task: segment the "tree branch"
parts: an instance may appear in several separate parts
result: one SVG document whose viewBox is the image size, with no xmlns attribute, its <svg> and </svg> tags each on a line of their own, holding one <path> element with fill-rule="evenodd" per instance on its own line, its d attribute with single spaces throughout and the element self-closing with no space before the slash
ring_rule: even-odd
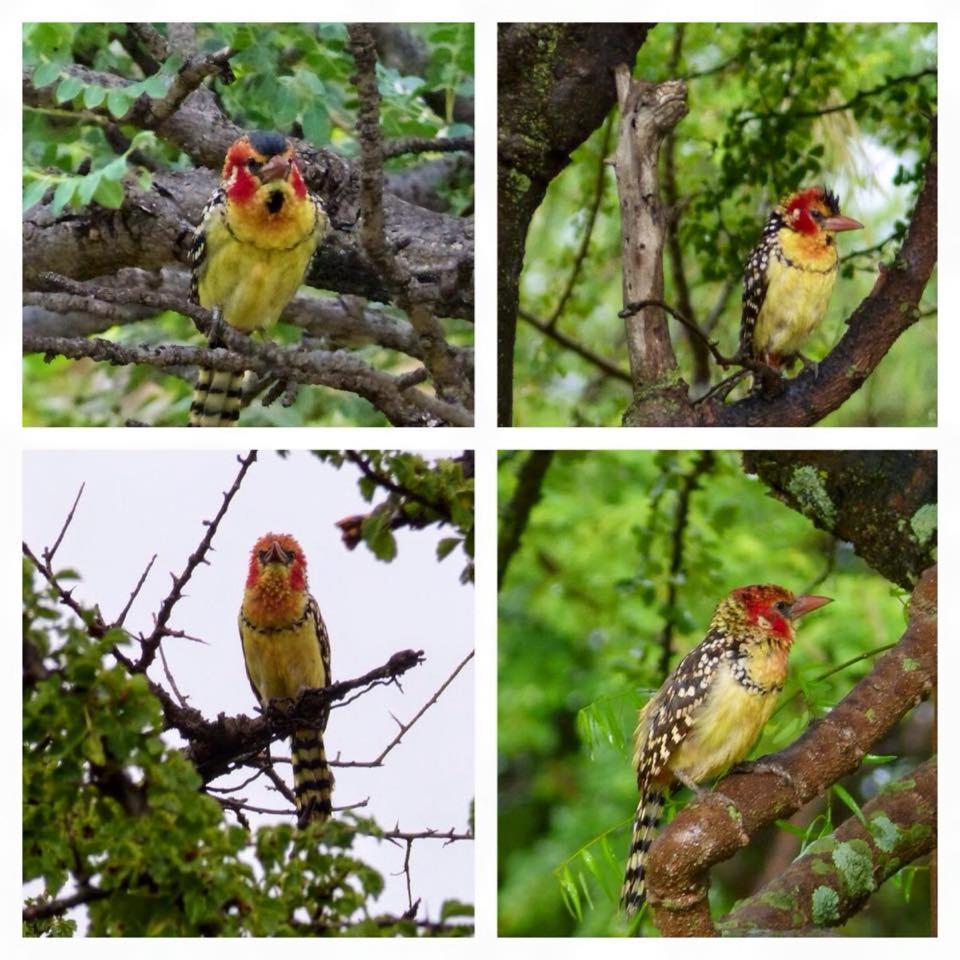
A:
<svg viewBox="0 0 960 960">
<path fill-rule="evenodd" d="M 553 457 L 553 451 L 536 450 L 530 452 L 518 472 L 517 486 L 509 503 L 505 506 L 500 526 L 500 534 L 498 548 L 498 591 L 502 585 L 511 560 L 518 548 L 532 509 L 540 499 L 545 475 Z"/>
<path fill-rule="evenodd" d="M 862 807 L 861 816 L 850 816 L 831 836 L 817 841 L 777 877 L 746 900 L 741 900 L 720 924 L 723 935 L 748 936 L 838 926 L 860 910 L 873 892 L 905 865 L 935 849 L 937 834 L 937 759 L 929 759 L 899 781 L 886 786 L 882 793 Z"/>
</svg>

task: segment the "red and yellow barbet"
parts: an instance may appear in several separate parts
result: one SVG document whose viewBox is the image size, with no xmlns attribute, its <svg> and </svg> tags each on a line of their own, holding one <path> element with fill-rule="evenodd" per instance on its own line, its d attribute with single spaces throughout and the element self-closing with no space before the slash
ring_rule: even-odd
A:
<svg viewBox="0 0 960 960">
<path fill-rule="evenodd" d="M 745 267 L 740 342 L 740 353 L 780 371 L 798 356 L 800 348 L 824 317 L 837 275 L 839 262 L 835 233 L 862 228 L 863 224 L 841 214 L 837 197 L 824 187 L 817 186 L 794 193 L 773 210 L 765 226 L 761 240 L 751 253 Z"/>
<path fill-rule="evenodd" d="M 257 541 L 252 550 L 239 620 L 240 634 L 248 678 L 260 704 L 265 708 L 272 699 L 294 699 L 305 689 L 325 688 L 331 682 L 329 638 L 316 601 L 308 592 L 306 560 L 298 542 L 290 535 L 268 533 Z M 291 745 L 295 795 L 300 826 L 330 818 L 333 777 L 326 758 L 323 738 L 328 716 L 326 711 L 313 728 L 298 728 L 293 735 Z"/>
<path fill-rule="evenodd" d="M 192 290 L 194 300 L 217 314 L 217 320 L 245 334 L 270 331 L 299 287 L 316 248 L 328 231 L 329 222 L 319 198 L 309 192 L 299 168 L 292 143 L 278 133 L 254 132 L 237 139 L 226 153 L 220 186 L 206 205 L 190 251 L 193 269 Z M 199 370 L 190 416 L 190 426 L 227 426 L 236 424 L 242 401 L 243 372 Z M 210 346 L 220 346 L 215 324 Z"/>
<path fill-rule="evenodd" d="M 677 782 L 699 793 L 698 783 L 719 775 L 746 756 L 770 716 L 786 678 L 788 655 L 795 638 L 794 620 L 829 602 L 830 598 L 810 595 L 797 596 L 776 585 L 752 585 L 733 590 L 716 608 L 705 639 L 684 658 L 639 713 L 634 756 L 639 796 L 620 906 L 630 916 L 645 903 L 645 860 L 660 819 L 665 798 Z"/>
</svg>

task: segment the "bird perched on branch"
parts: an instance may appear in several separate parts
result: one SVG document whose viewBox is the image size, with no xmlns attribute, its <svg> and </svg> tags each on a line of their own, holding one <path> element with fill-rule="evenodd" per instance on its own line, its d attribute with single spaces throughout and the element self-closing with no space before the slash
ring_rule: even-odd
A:
<svg viewBox="0 0 960 960">
<path fill-rule="evenodd" d="M 271 330 L 301 283 L 314 251 L 329 229 L 329 222 L 320 199 L 309 192 L 298 165 L 292 143 L 276 132 L 252 132 L 237 139 L 226 153 L 221 184 L 206 205 L 191 248 L 193 298 L 216 314 L 209 345 L 220 346 L 222 322 L 243 333 Z M 190 413 L 190 426 L 227 426 L 236 424 L 242 400 L 243 373 L 200 369 Z"/>
<path fill-rule="evenodd" d="M 274 699 L 295 699 L 305 689 L 322 689 L 331 683 L 329 637 L 316 601 L 308 592 L 305 556 L 298 542 L 290 535 L 268 533 L 259 539 L 252 549 L 239 620 L 239 627 L 247 674 L 255 694 L 264 709 Z M 326 758 L 323 737 L 328 717 L 327 709 L 313 726 L 295 729 L 291 743 L 295 794 L 299 826 L 325 821 L 330 817 L 333 777 Z"/>
<path fill-rule="evenodd" d="M 745 267 L 740 344 L 740 356 L 764 363 L 775 371 L 780 371 L 797 357 L 807 362 L 799 353 L 800 348 L 824 317 L 837 274 L 839 260 L 835 236 L 838 232 L 863 228 L 863 224 L 841 214 L 837 197 L 824 187 L 816 186 L 794 193 L 773 210 L 766 223 L 761 240 L 751 253 Z"/>
<path fill-rule="evenodd" d="M 627 915 L 637 912 L 645 901 L 645 859 L 660 821 L 664 799 L 678 782 L 700 794 L 698 783 L 716 776 L 745 757 L 770 716 L 786 678 L 788 654 L 795 638 L 793 621 L 831 601 L 827 597 L 794 594 L 776 585 L 751 585 L 733 590 L 715 609 L 705 640 L 688 653 L 638 714 L 634 756 L 639 796 L 620 904 Z"/>
</svg>

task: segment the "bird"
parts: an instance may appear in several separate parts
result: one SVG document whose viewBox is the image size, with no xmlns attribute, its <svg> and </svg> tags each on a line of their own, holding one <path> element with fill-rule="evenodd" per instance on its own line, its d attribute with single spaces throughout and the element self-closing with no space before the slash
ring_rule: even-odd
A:
<svg viewBox="0 0 960 960">
<path fill-rule="evenodd" d="M 658 828 L 665 799 L 678 783 L 700 794 L 698 783 L 717 776 L 745 757 L 770 716 L 786 678 L 788 656 L 795 637 L 795 620 L 832 600 L 815 594 L 796 596 L 781 585 L 748 585 L 733 590 L 717 605 L 704 640 L 691 650 L 639 712 L 635 736 L 634 764 L 639 794 L 620 902 L 622 911 L 628 916 L 637 913 L 645 901 L 645 863 L 651 843 Z"/>
<path fill-rule="evenodd" d="M 239 629 L 247 676 L 262 708 L 266 709 L 272 700 L 293 700 L 306 689 L 323 689 L 331 684 L 331 658 L 329 637 L 317 603 L 308 590 L 306 558 L 300 545 L 292 535 L 267 533 L 256 541 L 252 549 L 239 617 Z M 334 781 L 326 756 L 323 738 L 330 710 L 324 710 L 314 726 L 296 728 L 291 743 L 295 796 L 299 827 L 325 822 L 332 814 L 331 800 Z"/>
<path fill-rule="evenodd" d="M 330 228 L 322 200 L 307 189 L 292 142 L 277 132 L 253 131 L 238 138 L 226 152 L 220 185 L 206 204 L 191 247 L 191 298 L 214 313 L 215 320 L 210 336 L 210 347 L 221 346 L 223 322 L 241 333 L 269 332 L 302 282 L 312 256 Z M 235 426 L 242 402 L 243 372 L 199 370 L 190 411 L 190 426 Z"/>
<path fill-rule="evenodd" d="M 862 223 L 841 214 L 838 197 L 824 186 L 815 186 L 792 193 L 770 213 L 761 238 L 748 257 L 744 273 L 739 353 L 740 357 L 759 362 L 780 373 L 798 357 L 809 365 L 798 351 L 824 317 L 838 271 L 837 233 L 864 228 Z"/>
</svg>

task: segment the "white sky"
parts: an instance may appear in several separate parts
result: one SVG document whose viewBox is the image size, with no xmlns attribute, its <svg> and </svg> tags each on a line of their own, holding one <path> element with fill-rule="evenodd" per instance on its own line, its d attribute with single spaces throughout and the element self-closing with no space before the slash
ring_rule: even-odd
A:
<svg viewBox="0 0 960 960">
<path fill-rule="evenodd" d="M 397 532 L 398 556 L 390 565 L 376 560 L 363 544 L 347 552 L 334 521 L 369 509 L 357 489 L 358 468 L 348 464 L 338 471 L 305 451 L 293 451 L 285 459 L 265 450 L 251 467 L 215 537 L 209 566 L 199 566 L 169 625 L 205 640 L 207 645 L 169 638 L 163 644 L 177 686 L 204 715 L 254 713 L 255 701 L 245 674 L 236 622 L 251 546 L 266 531 L 293 533 L 307 554 L 309 587 L 319 603 L 331 637 L 334 680 L 358 677 L 403 649 L 424 649 L 427 661 L 401 678 L 403 690 L 381 686 L 331 714 L 325 738 L 328 757 L 357 761 L 373 760 L 397 733 L 391 714 L 407 723 L 473 647 L 473 588 L 457 582 L 465 560 L 461 549 L 439 564 L 435 555 L 436 541 L 452 532 L 450 527 Z M 108 622 L 119 613 L 153 553 L 159 556 L 125 624 L 132 633 L 150 632 L 153 616 L 170 587 L 169 571 L 181 572 L 239 470 L 235 452 L 41 452 L 24 454 L 24 539 L 36 552 L 53 543 L 82 482 L 87 485 L 54 566 L 75 568 L 83 576 L 75 594 L 82 602 L 97 603 Z M 378 768 L 335 768 L 334 806 L 370 801 L 359 813 L 373 817 L 384 829 L 465 831 L 473 790 L 473 670 L 470 662 Z M 414 843 L 411 865 L 413 897 L 423 897 L 420 915 L 436 919 L 442 900 L 453 897 L 473 902 L 473 843 L 425 840 Z M 357 856 L 383 872 L 387 888 L 374 909 L 401 913 L 407 906 L 403 867 L 404 847 L 363 837 L 356 845 Z M 256 782 L 238 794 L 257 806 L 283 808 L 287 801 Z M 158 658 L 149 675 L 166 685 Z M 288 757 L 287 744 L 276 743 L 272 753 Z M 281 763 L 277 770 L 290 783 L 290 765 Z M 252 825 L 280 818 L 250 815 Z"/>
</svg>

